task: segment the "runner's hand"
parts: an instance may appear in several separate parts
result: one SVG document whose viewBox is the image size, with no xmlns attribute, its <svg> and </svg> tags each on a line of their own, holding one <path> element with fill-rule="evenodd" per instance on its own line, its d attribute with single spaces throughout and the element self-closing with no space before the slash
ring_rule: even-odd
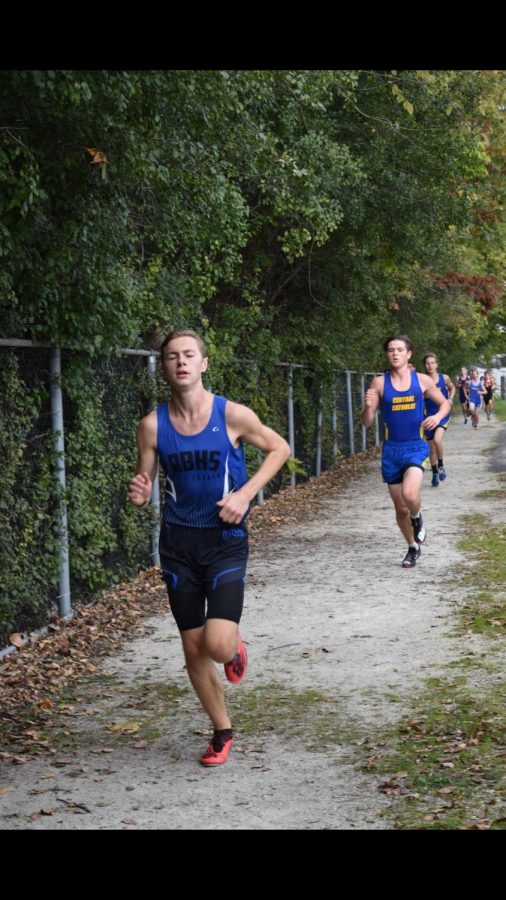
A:
<svg viewBox="0 0 506 900">
<path fill-rule="evenodd" d="M 147 473 L 142 473 L 134 476 L 134 477 L 130 482 L 128 492 L 128 498 L 136 507 L 140 507 L 146 504 L 150 499 L 153 487 L 152 482 Z"/>
<path fill-rule="evenodd" d="M 423 429 L 427 431 L 432 431 L 438 427 L 440 423 L 436 415 L 431 415 L 426 418 L 422 423 Z"/>
<path fill-rule="evenodd" d="M 249 508 L 249 503 L 248 499 L 241 495 L 241 491 L 233 491 L 220 501 L 217 501 L 217 505 L 221 508 L 219 512 L 219 517 L 225 522 L 232 524 L 239 524 L 242 520 Z"/>
<path fill-rule="evenodd" d="M 368 408 L 372 408 L 379 399 L 379 395 L 376 389 L 370 388 L 365 392 L 364 399 L 364 406 Z"/>
</svg>

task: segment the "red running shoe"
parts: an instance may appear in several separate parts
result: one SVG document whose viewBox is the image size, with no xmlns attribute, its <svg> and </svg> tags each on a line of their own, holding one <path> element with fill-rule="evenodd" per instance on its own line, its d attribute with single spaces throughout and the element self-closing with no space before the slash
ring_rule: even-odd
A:
<svg viewBox="0 0 506 900">
<path fill-rule="evenodd" d="M 231 683 L 238 683 L 242 681 L 246 673 L 248 661 L 247 652 L 238 631 L 238 649 L 235 655 L 231 661 L 224 664 L 224 668 L 226 677 Z"/>
<path fill-rule="evenodd" d="M 227 760 L 233 741 L 233 735 L 225 739 L 219 734 L 215 733 L 208 747 L 200 759 L 200 763 L 205 766 L 214 766 L 224 764 Z"/>
</svg>

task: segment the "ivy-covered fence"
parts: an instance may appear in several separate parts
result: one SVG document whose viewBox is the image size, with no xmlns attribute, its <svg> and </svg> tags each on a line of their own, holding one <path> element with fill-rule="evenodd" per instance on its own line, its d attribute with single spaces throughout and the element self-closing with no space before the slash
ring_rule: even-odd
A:
<svg viewBox="0 0 506 900">
<path fill-rule="evenodd" d="M 47 346 L 9 346 L 5 339 L 0 346 L 0 450 L 4 467 L 0 506 L 0 646 L 13 630 L 26 631 L 47 622 L 52 614 L 70 612 L 70 597 L 88 600 L 104 587 L 133 575 L 156 561 L 157 505 L 141 513 L 126 501 L 127 486 L 136 466 L 135 432 L 138 421 L 157 402 L 167 396 L 167 388 L 152 354 L 145 351 L 119 351 L 99 357 L 64 349 L 58 354 L 61 359 L 62 430 L 55 433 L 54 398 L 54 350 Z M 205 386 L 254 408 L 264 422 L 286 436 L 292 447 L 292 459 L 265 489 L 267 495 L 298 480 L 323 471 L 343 457 L 366 448 L 379 440 L 378 429 L 361 429 L 359 416 L 366 376 L 350 372 L 338 373 L 323 384 L 311 370 L 300 365 L 276 362 L 262 370 L 252 361 L 236 359 L 213 363 Z M 259 463 L 259 451 L 246 446 L 247 469 L 252 472 Z M 67 561 L 69 570 L 68 597 L 64 597 L 62 569 Z M 63 526 L 62 513 L 66 512 L 68 531 Z M 64 465 L 65 485 L 61 476 Z"/>
</svg>

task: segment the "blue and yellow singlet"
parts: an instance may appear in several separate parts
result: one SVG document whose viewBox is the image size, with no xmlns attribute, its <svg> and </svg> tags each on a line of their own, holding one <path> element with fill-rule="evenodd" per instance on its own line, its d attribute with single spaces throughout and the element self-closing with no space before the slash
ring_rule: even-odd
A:
<svg viewBox="0 0 506 900">
<path fill-rule="evenodd" d="M 422 437 L 421 423 L 424 419 L 424 397 L 416 372 L 411 371 L 411 380 L 410 387 L 405 391 L 398 391 L 393 387 L 389 371 L 384 372 L 384 388 L 380 408 L 385 424 L 385 440 L 395 442 L 406 442 L 415 441 Z"/>
</svg>

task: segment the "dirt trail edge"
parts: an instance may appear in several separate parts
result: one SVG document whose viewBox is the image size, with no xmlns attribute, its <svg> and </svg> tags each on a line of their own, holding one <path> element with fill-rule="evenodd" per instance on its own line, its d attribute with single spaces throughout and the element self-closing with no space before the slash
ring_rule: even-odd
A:
<svg viewBox="0 0 506 900">
<path fill-rule="evenodd" d="M 206 771 L 197 761 L 208 740 L 207 720 L 189 688 L 175 624 L 169 615 L 148 619 L 148 635 L 128 642 L 119 653 L 101 661 L 99 675 L 69 701 L 68 713 L 55 737 L 58 753 L 17 766 L 0 761 L 0 828 L 7 829 L 384 829 L 392 827 L 382 813 L 391 801 L 378 790 L 379 778 L 360 769 L 364 761 L 363 740 L 408 712 L 411 693 L 472 644 L 473 636 L 451 637 L 454 607 L 465 599 L 449 573 L 464 557 L 457 547 L 463 514 L 491 512 L 486 501 L 475 494 L 498 486 L 498 475 L 488 467 L 488 451 L 500 441 L 506 427 L 494 420 L 475 430 L 456 416 L 444 442 L 448 479 L 434 490 L 426 473 L 423 490 L 423 511 L 429 536 L 415 570 L 401 569 L 405 547 L 394 520 L 393 509 L 376 460 L 336 497 L 321 499 L 304 526 L 285 526 L 258 539 L 251 557 L 241 632 L 248 648 L 250 665 L 243 685 L 227 687 L 237 739 L 226 766 Z"/>
</svg>

